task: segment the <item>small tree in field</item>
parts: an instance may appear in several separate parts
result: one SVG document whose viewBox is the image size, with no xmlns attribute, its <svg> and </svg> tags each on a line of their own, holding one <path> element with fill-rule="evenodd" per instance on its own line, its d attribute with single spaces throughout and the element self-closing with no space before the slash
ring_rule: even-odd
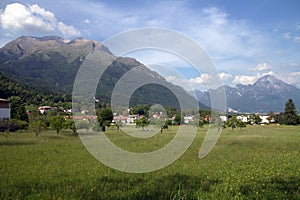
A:
<svg viewBox="0 0 300 200">
<path fill-rule="evenodd" d="M 117 126 L 118 132 L 120 130 L 120 126 L 121 128 L 123 124 L 122 124 L 121 120 L 116 120 L 115 123 L 116 128 Z"/>
<path fill-rule="evenodd" d="M 148 120 L 144 117 L 140 117 L 142 118 L 136 120 L 135 123 L 136 121 L 136 126 L 139 127 L 143 128 L 141 129 L 144 130 L 144 127 L 149 125 L 149 124 Z"/>
<path fill-rule="evenodd" d="M 58 136 L 60 132 L 63 129 L 65 120 L 63 117 L 64 116 L 58 115 L 57 116 L 51 117 L 50 120 L 50 124 L 51 128 L 55 129 L 57 134 Z"/>
<path fill-rule="evenodd" d="M 237 120 L 236 116 L 234 116 L 232 117 L 231 118 L 227 120 L 226 125 L 227 127 L 231 127 L 233 131 L 235 127 L 236 129 L 237 125 Z"/>
<path fill-rule="evenodd" d="M 151 119 L 151 124 L 153 124 L 157 127 L 159 128 L 161 134 L 163 131 L 163 129 L 168 129 L 168 125 L 167 125 L 165 120 L 163 119 Z"/>
<path fill-rule="evenodd" d="M 180 125 L 182 122 L 182 117 L 180 113 L 177 113 L 174 118 L 174 124 L 176 125 Z"/>
<path fill-rule="evenodd" d="M 29 124 L 29 130 L 33 131 L 35 134 L 37 138 L 41 132 L 46 129 L 46 122 L 41 118 L 36 118 L 35 120 L 31 120 Z"/>
<path fill-rule="evenodd" d="M 237 121 L 237 125 L 236 123 L 237 127 L 239 127 L 241 129 L 246 127 L 246 122 L 245 124 L 242 120 L 238 119 Z"/>
<path fill-rule="evenodd" d="M 75 125 L 75 123 L 73 119 L 69 119 L 65 120 L 64 124 L 64 128 L 69 129 L 71 129 L 74 135 L 77 135 L 77 129 Z"/>
</svg>

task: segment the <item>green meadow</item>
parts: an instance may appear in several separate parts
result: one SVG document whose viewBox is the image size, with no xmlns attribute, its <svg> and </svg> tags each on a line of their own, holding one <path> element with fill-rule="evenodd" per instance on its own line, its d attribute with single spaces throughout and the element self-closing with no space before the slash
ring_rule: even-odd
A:
<svg viewBox="0 0 300 200">
<path fill-rule="evenodd" d="M 27 131 L 5 134 L 0 132 L 0 199 L 271 199 L 300 199 L 300 126 L 283 126 L 269 125 L 267 126 L 248 126 L 242 129 L 224 129 L 214 149 L 203 159 L 198 159 L 198 153 L 202 143 L 208 127 L 200 128 L 192 145 L 176 162 L 160 170 L 148 173 L 134 174 L 121 172 L 110 168 L 102 164 L 88 153 L 78 136 L 73 136 L 71 131 L 65 130 L 58 135 L 52 130 L 44 131 L 37 138 L 34 133 Z M 109 129 L 106 134 L 114 143 L 125 149 L 137 152 L 152 151 L 165 145 L 175 136 L 177 127 L 172 127 L 148 139 L 135 139 L 115 130 Z"/>
</svg>

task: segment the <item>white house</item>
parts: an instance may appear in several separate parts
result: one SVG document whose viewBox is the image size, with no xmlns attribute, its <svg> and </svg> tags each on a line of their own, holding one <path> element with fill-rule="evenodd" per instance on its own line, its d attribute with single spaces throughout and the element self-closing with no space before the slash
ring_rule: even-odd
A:
<svg viewBox="0 0 300 200">
<path fill-rule="evenodd" d="M 46 114 L 50 111 L 58 109 L 55 107 L 46 106 L 42 106 L 38 108 L 39 112 L 42 114 Z"/>
<path fill-rule="evenodd" d="M 226 122 L 228 120 L 227 116 L 223 115 L 222 115 L 220 116 L 219 116 L 222 122 Z"/>
<path fill-rule="evenodd" d="M 185 116 L 184 119 L 184 123 L 187 124 L 191 123 L 193 121 L 194 117 L 195 116 Z"/>
<path fill-rule="evenodd" d="M 259 123 L 264 124 L 269 124 L 270 123 L 269 118 L 269 116 L 267 115 L 260 115 L 260 117 L 262 121 Z"/>
<path fill-rule="evenodd" d="M 139 115 L 129 115 L 127 119 L 127 125 L 135 125 L 135 123 L 136 125 L 135 120 L 139 119 Z"/>
<path fill-rule="evenodd" d="M 11 111 L 10 107 L 9 100 L 3 99 L 0 98 L 0 120 L 5 119 L 10 119 L 10 115 Z"/>
<path fill-rule="evenodd" d="M 125 116 L 119 115 L 115 115 L 112 122 L 118 122 L 118 121 L 122 123 L 123 125 L 127 124 L 127 122 L 128 118 Z"/>
</svg>

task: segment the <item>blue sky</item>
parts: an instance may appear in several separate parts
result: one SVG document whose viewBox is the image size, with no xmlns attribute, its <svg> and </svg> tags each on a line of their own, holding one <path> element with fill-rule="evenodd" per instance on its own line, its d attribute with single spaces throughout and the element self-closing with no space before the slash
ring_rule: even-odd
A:
<svg viewBox="0 0 300 200">
<path fill-rule="evenodd" d="M 87 0 L 54 0 L 50 1 L 42 0 L 37 1 L 29 0 L 18 1 L 0 0 L 0 46 L 22 35 L 40 36 L 49 35 L 57 35 L 69 39 L 80 37 L 95 40 L 102 41 L 118 33 L 136 28 L 149 27 L 158 27 L 171 29 L 182 33 L 191 38 L 204 48 L 216 66 L 224 83 L 229 85 L 254 83 L 258 78 L 266 74 L 271 74 L 289 83 L 300 87 L 300 1 L 296 0 L 279 1 L 275 0 L 214 0 L 170 1 L 109 1 Z M 205 89 L 205 84 L 211 77 L 207 74 L 198 74 L 188 64 L 172 55 L 151 51 L 128 55 L 136 57 L 140 61 L 146 64 L 162 64 L 171 66 L 185 77 L 161 72 L 168 80 L 183 86 L 188 83 L 194 88 Z"/>
</svg>

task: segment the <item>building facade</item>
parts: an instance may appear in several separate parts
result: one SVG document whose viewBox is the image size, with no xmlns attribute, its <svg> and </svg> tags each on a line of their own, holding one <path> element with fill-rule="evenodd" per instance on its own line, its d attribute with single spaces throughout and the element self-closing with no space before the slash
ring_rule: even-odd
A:
<svg viewBox="0 0 300 200">
<path fill-rule="evenodd" d="M 11 114 L 10 104 L 9 100 L 3 99 L 0 98 L 0 120 L 6 119 L 10 119 L 10 112 Z"/>
</svg>

